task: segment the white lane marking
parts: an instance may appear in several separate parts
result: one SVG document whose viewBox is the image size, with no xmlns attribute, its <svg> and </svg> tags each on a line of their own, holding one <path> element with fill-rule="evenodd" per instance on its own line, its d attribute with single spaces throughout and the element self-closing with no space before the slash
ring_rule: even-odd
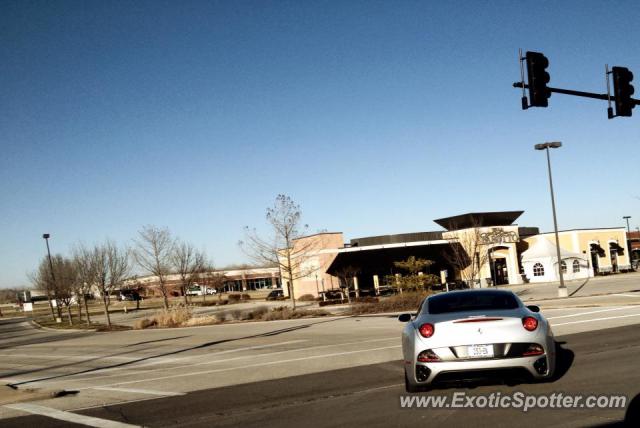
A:
<svg viewBox="0 0 640 428">
<path fill-rule="evenodd" d="M 140 380 L 121 382 L 101 386 L 114 386 L 145 382 L 149 382 L 168 379 L 199 375 L 206 374 L 237 370 L 246 370 L 247 368 L 260 367 L 315 359 L 326 358 L 349 355 L 360 353 L 400 348 L 402 345 L 394 345 L 396 346 L 391 346 L 344 352 L 333 353 L 282 360 L 245 365 L 234 367 L 225 368 L 186 373 L 165 376 L 154 378 L 148 378 Z M 81 389 L 89 389 L 87 388 L 78 388 Z"/>
<path fill-rule="evenodd" d="M 234 352 L 265 348 L 269 347 L 309 341 L 305 339 L 306 340 L 295 340 L 271 344 L 259 345 L 249 347 L 232 349 L 214 353 L 212 354 L 205 354 L 201 356 L 183 357 L 186 359 L 196 359 Z M 93 373 L 103 373 L 113 371 L 131 369 L 136 369 L 141 367 L 175 361 L 181 361 L 177 358 L 164 359 L 159 357 L 158 361 L 152 361 L 136 365 L 108 368 L 95 370 Z M 19 383 L 28 382 L 30 387 L 40 386 L 42 382 L 32 381 L 28 379 L 22 379 L 18 380 L 10 377 L 0 379 L 0 381 L 12 383 Z M 112 375 L 98 376 L 87 376 L 78 378 L 74 378 L 74 381 L 92 380 L 110 377 L 122 376 L 124 374 L 110 374 Z M 166 368 L 147 370 L 146 373 L 161 370 L 166 370 Z M 143 358 L 145 358 L 144 354 L 143 356 L 129 358 L 133 360 Z M 210 363 L 208 362 L 191 364 L 190 366 Z M 78 376 L 85 373 L 81 373 L 77 375 L 70 374 L 68 377 Z"/>
<path fill-rule="evenodd" d="M 309 340 L 291 340 L 293 341 L 280 342 L 271 344 L 259 345 L 222 351 L 209 354 L 205 354 L 180 358 L 174 358 L 166 359 L 160 358 L 156 360 L 143 363 L 111 368 L 99 369 L 92 372 L 98 374 L 97 376 L 89 376 L 72 378 L 75 381 L 92 380 L 110 377 L 124 376 L 120 373 L 102 375 L 103 373 L 124 370 L 138 369 L 144 367 L 165 363 L 180 362 L 195 359 L 200 359 L 214 357 L 218 355 L 236 352 L 267 348 L 295 343 L 306 342 Z M 191 364 L 189 366 L 194 366 L 238 359 L 239 358 L 247 358 L 255 356 L 245 356 L 222 360 L 207 361 Z M 155 369 L 145 370 L 145 373 L 168 370 L 165 367 Z M 260 354 L 264 356 L 269 354 Z M 68 377 L 73 377 L 73 374 Z"/>
<path fill-rule="evenodd" d="M 15 357 L 20 358 L 43 359 L 60 359 L 58 360 L 71 359 L 75 360 L 77 359 L 81 360 L 86 359 L 104 359 L 127 360 L 135 360 L 141 357 L 110 356 L 90 355 L 44 355 L 22 354 L 0 354 L 0 357 Z"/>
<path fill-rule="evenodd" d="M 204 356 L 216 356 L 231 353 L 238 352 L 261 349 L 291 344 L 304 342 L 308 342 L 308 339 L 301 339 L 297 340 L 293 340 L 261 345 L 248 346 L 248 347 L 230 349 L 209 354 L 181 357 L 162 359 L 155 360 L 135 366 L 138 367 L 143 367 L 151 365 L 155 365 L 164 362 L 180 362 L 200 359 Z"/>
<path fill-rule="evenodd" d="M 266 348 L 290 344 L 309 341 L 305 339 L 302 339 L 262 345 L 257 345 L 248 347 L 231 349 L 210 354 L 206 354 L 193 356 L 168 358 L 160 357 L 156 358 L 152 357 L 151 361 L 145 361 L 138 364 L 116 367 L 95 370 L 94 373 L 102 373 L 128 369 L 133 368 L 139 368 L 166 363 L 174 363 L 200 359 L 203 357 L 215 356 L 223 354 Z M 148 358 L 150 357 L 142 355 L 139 359 Z M 193 365 L 198 365 L 203 363 L 197 363 Z M 87 377 L 87 379 L 94 378 L 92 377 Z"/>
<path fill-rule="evenodd" d="M 123 428 L 140 427 L 137 425 L 133 425 L 110 420 L 87 416 L 59 410 L 30 403 L 18 403 L 6 405 L 4 407 L 29 413 L 44 416 L 55 419 L 94 427 L 105 428 Z"/>
<path fill-rule="evenodd" d="M 586 312 L 582 312 L 573 314 L 558 316 L 550 317 L 546 317 L 548 321 L 549 320 L 559 319 L 562 318 L 575 317 L 598 313 L 605 312 L 621 310 L 627 309 L 631 309 L 634 307 L 632 306 L 627 306 L 625 307 L 619 307 L 608 309 L 598 310 Z"/>
<path fill-rule="evenodd" d="M 287 350 L 268 353 L 246 355 L 230 358 L 220 360 L 206 361 L 190 364 L 187 366 L 180 366 L 168 368 L 164 367 L 144 371 L 145 375 L 155 371 L 178 370 L 183 368 L 203 365 L 216 364 L 244 359 L 266 357 L 295 352 L 306 351 L 331 347 L 341 346 L 356 345 L 366 343 L 394 340 L 398 340 L 398 337 L 392 337 L 359 341 L 316 346 L 304 348 L 299 348 Z M 68 376 L 73 382 L 82 381 L 89 381 L 120 376 L 129 376 L 131 373 L 118 373 L 114 374 L 76 378 L 72 376 Z M 218 356 L 218 352 L 214 354 L 198 356 L 204 358 Z M 134 369 L 138 367 L 130 367 L 128 367 Z"/>
<path fill-rule="evenodd" d="M 7 378 L 0 378 L 0 382 L 5 383 L 18 383 L 26 381 L 29 379 L 21 378 L 5 377 Z"/>
<path fill-rule="evenodd" d="M 613 294 L 614 296 L 618 296 L 631 297 L 640 298 L 640 294 L 636 295 L 626 294 Z"/>
<path fill-rule="evenodd" d="M 185 395 L 185 393 L 153 390 L 143 389 L 128 388 L 106 387 L 96 387 L 91 389 L 101 390 L 122 392 L 131 393 L 145 394 L 149 395 L 168 396 L 178 396 Z"/>
<path fill-rule="evenodd" d="M 565 322 L 567 323 L 552 324 L 553 327 L 567 325 L 585 323 L 589 322 L 602 321 L 632 317 L 636 317 L 640 316 L 640 312 L 639 314 L 633 314 L 617 316 L 600 318 L 579 321 Z"/>
<path fill-rule="evenodd" d="M 353 394 L 363 394 L 380 390 L 391 389 L 389 388 L 394 388 L 406 385 L 403 383 L 397 383 L 399 384 L 394 384 L 378 387 L 370 388 L 353 392 Z"/>
<path fill-rule="evenodd" d="M 356 391 L 352 394 L 362 394 L 375 391 L 404 386 L 404 383 L 395 384 L 378 387 L 371 388 L 363 390 Z M 124 404 L 145 402 L 148 401 L 153 400 L 156 398 L 148 397 L 136 399 L 127 400 L 111 403 L 108 405 L 120 405 Z M 81 411 L 93 409 L 98 408 L 103 408 L 106 404 L 99 404 L 95 405 L 87 406 L 77 408 L 69 409 L 69 411 Z M 333 398 L 341 398 L 339 395 Z"/>
</svg>

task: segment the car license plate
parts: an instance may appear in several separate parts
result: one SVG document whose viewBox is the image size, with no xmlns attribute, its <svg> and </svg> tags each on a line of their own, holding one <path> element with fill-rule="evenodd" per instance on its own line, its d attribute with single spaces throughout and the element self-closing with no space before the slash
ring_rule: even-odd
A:
<svg viewBox="0 0 640 428">
<path fill-rule="evenodd" d="M 468 347 L 468 357 L 473 358 L 489 358 L 493 357 L 493 345 L 472 345 Z"/>
</svg>

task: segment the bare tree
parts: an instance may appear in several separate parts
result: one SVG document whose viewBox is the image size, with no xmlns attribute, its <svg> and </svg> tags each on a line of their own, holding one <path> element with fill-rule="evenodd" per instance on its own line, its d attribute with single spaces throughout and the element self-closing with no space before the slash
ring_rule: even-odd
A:
<svg viewBox="0 0 640 428">
<path fill-rule="evenodd" d="M 96 276 L 95 271 L 94 254 L 91 250 L 80 244 L 73 250 L 73 259 L 78 277 L 76 293 L 79 293 L 78 300 L 78 304 L 81 304 L 80 298 L 85 308 L 87 325 L 91 324 L 87 295 L 91 293 L 91 289 Z M 81 319 L 81 309 L 79 309 L 80 317 Z"/>
<path fill-rule="evenodd" d="M 180 277 L 180 288 L 184 298 L 185 304 L 188 304 L 188 300 L 187 291 L 192 285 L 198 281 L 199 276 L 206 267 L 206 257 L 203 252 L 197 251 L 192 244 L 182 242 L 180 243 L 176 242 L 170 257 L 171 263 L 174 270 Z M 206 288 L 202 287 L 203 297 L 206 293 Z"/>
<path fill-rule="evenodd" d="M 106 245 L 109 277 L 109 287 L 111 291 L 122 287 L 125 281 L 129 276 L 131 272 L 130 255 L 129 249 L 125 248 L 119 248 L 112 242 L 108 241 Z"/>
<path fill-rule="evenodd" d="M 206 288 L 204 291 L 203 296 L 203 302 L 207 301 L 206 300 L 206 289 L 214 289 L 216 292 L 219 302 L 222 298 L 222 294 L 224 290 L 226 283 L 226 278 L 223 272 L 216 271 L 214 267 L 210 264 L 204 267 L 202 272 L 196 275 L 197 281 L 204 283 Z"/>
<path fill-rule="evenodd" d="M 109 286 L 109 277 L 108 279 L 109 272 L 107 251 L 105 245 L 97 245 L 93 248 L 91 261 L 93 268 L 92 272 L 93 274 L 93 280 L 91 281 L 97 288 L 103 302 L 103 307 L 106 321 L 109 329 L 112 327 L 108 310 L 109 303 L 109 295 L 110 291 Z"/>
<path fill-rule="evenodd" d="M 345 286 L 346 290 L 347 300 L 349 303 L 351 302 L 350 297 L 350 290 L 353 284 L 353 279 L 359 272 L 360 274 L 360 269 L 351 265 L 347 265 L 342 267 L 335 272 L 335 274 L 339 279 L 341 283 Z"/>
<path fill-rule="evenodd" d="M 37 270 L 29 275 L 30 280 L 35 288 L 42 291 L 46 294 L 48 299 L 53 321 L 63 316 L 59 307 L 63 306 L 67 307 L 69 323 L 72 323 L 69 309 L 73 296 L 73 289 L 76 279 L 75 270 L 71 261 L 56 253 L 49 262 L 47 257 L 43 258 L 39 265 Z M 53 307 L 52 300 L 55 300 L 56 304 L 57 314 Z"/>
<path fill-rule="evenodd" d="M 266 209 L 266 219 L 273 229 L 274 234 L 272 239 L 265 239 L 258 235 L 255 229 L 245 228 L 245 240 L 239 243 L 244 252 L 256 262 L 265 265 L 278 266 L 287 284 L 293 306 L 295 310 L 294 281 L 308 276 L 321 267 L 313 261 L 317 248 L 317 241 L 302 239 L 308 229 L 308 225 L 301 225 L 301 208 L 289 197 L 280 193 L 276 198 L 274 206 Z"/>
<path fill-rule="evenodd" d="M 106 322 L 109 329 L 111 328 L 111 322 L 108 309 L 110 304 L 110 295 L 115 289 L 123 284 L 130 272 L 129 253 L 127 249 L 120 249 L 113 243 L 108 241 L 104 244 L 95 246 L 93 252 L 93 270 L 94 278 L 92 282 L 98 287 L 102 298 Z"/>
<path fill-rule="evenodd" d="M 56 314 L 52 302 L 57 296 L 57 286 L 55 281 L 53 281 L 51 273 L 51 265 L 46 257 L 44 257 L 39 264 L 37 269 L 28 275 L 30 281 L 35 289 L 42 291 L 46 294 L 50 309 L 53 321 L 56 321 Z"/>
<path fill-rule="evenodd" d="M 480 277 L 482 267 L 487 263 L 489 255 L 482 240 L 479 227 L 474 226 L 464 231 L 456 232 L 456 238 L 452 239 L 449 251 L 445 252 L 445 258 L 460 275 L 460 279 L 464 281 L 471 287 Z"/>
<path fill-rule="evenodd" d="M 73 326 L 71 310 L 71 306 L 74 296 L 74 292 L 78 279 L 74 263 L 71 260 L 59 255 L 54 256 L 52 261 L 54 269 L 57 286 L 57 290 L 58 302 L 65 306 L 67 313 L 69 325 Z"/>
<path fill-rule="evenodd" d="M 140 310 L 141 292 L 145 289 L 135 274 L 134 276 L 128 278 L 121 288 L 133 291 L 133 298 L 136 303 L 136 310 Z"/>
<path fill-rule="evenodd" d="M 165 228 L 159 228 L 155 226 L 148 225 L 143 227 L 139 234 L 139 238 L 135 240 L 136 248 L 134 254 L 135 260 L 142 269 L 148 273 L 157 277 L 159 282 L 159 286 L 164 300 L 164 307 L 166 311 L 169 308 L 168 297 L 168 291 L 166 285 L 166 277 L 170 273 L 171 263 L 171 257 L 175 244 L 175 242 L 169 230 Z"/>
</svg>

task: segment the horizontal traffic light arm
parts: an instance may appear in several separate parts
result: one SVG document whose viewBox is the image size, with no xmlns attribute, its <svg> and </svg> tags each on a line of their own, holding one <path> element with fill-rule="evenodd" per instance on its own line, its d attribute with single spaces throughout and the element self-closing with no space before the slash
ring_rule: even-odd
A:
<svg viewBox="0 0 640 428">
<path fill-rule="evenodd" d="M 557 88 L 548 87 L 548 90 L 553 93 L 559 93 L 569 95 L 603 100 L 607 100 L 616 101 L 615 95 L 610 97 L 606 94 L 599 94 L 587 92 L 579 91 Z M 518 88 L 529 88 L 529 85 L 519 82 L 513 83 L 513 87 Z M 635 99 L 631 98 L 631 101 L 636 105 L 640 105 L 640 100 Z"/>
</svg>

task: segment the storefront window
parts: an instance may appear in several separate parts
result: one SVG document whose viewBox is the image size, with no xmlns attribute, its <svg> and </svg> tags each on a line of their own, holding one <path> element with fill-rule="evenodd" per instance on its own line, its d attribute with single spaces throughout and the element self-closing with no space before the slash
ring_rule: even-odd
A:
<svg viewBox="0 0 640 428">
<path fill-rule="evenodd" d="M 580 272 L 580 265 L 578 260 L 574 260 L 573 263 L 573 273 L 577 273 Z"/>
<path fill-rule="evenodd" d="M 540 263 L 535 263 L 533 267 L 533 270 L 534 276 L 544 276 L 544 268 L 542 264 Z"/>
<path fill-rule="evenodd" d="M 567 273 L 567 266 L 565 261 L 561 261 L 561 269 L 562 273 Z"/>
</svg>

